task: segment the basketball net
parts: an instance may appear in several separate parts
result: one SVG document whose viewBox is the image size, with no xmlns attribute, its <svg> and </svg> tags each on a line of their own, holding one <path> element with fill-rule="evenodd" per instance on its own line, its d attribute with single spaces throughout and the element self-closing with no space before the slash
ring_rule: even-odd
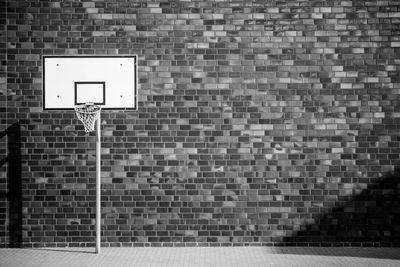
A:
<svg viewBox="0 0 400 267">
<path fill-rule="evenodd" d="M 93 103 L 85 103 L 87 104 L 78 105 L 75 107 L 75 111 L 78 118 L 83 124 L 85 129 L 86 134 L 95 130 L 95 123 L 98 119 L 100 115 L 101 110 L 101 106 L 97 105 Z"/>
</svg>

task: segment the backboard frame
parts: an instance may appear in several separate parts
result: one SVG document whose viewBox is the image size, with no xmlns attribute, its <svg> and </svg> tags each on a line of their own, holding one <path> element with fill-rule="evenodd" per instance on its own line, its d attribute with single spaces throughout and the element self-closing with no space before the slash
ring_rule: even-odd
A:
<svg viewBox="0 0 400 267">
<path fill-rule="evenodd" d="M 122 58 L 127 58 L 132 59 L 134 63 L 133 64 L 134 86 L 135 87 L 131 89 L 134 90 L 134 99 L 131 101 L 129 101 L 133 107 L 117 107 L 119 108 L 111 107 L 103 107 L 102 110 L 132 110 L 134 111 L 138 109 L 138 67 L 137 69 L 138 61 L 138 55 L 43 55 L 42 58 L 42 106 L 43 110 L 74 110 L 74 107 L 63 108 L 55 107 L 57 108 L 46 106 L 46 89 L 47 91 L 45 80 L 46 82 L 46 59 L 58 59 L 56 58 L 64 59 L 68 58 L 85 59 L 108 58 L 106 59 L 115 58 L 115 59 Z M 106 82 L 102 80 L 88 80 L 84 81 L 80 80 L 75 82 L 72 86 L 73 86 L 74 94 L 76 94 L 76 84 L 95 83 L 104 84 L 103 93 L 105 102 L 105 92 L 107 88 Z M 79 104 L 78 103 L 75 95 L 73 100 L 75 105 Z M 105 103 L 103 103 L 97 103 L 101 105 Z"/>
</svg>

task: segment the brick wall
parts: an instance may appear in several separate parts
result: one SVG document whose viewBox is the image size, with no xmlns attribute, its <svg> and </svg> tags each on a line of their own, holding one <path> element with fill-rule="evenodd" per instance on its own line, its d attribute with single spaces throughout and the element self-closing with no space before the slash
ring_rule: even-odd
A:
<svg viewBox="0 0 400 267">
<path fill-rule="evenodd" d="M 0 239 L 3 243 L 6 232 L 6 220 L 5 215 L 7 211 L 7 202 L 5 198 L 6 184 L 6 166 L 4 162 L 6 160 L 7 148 L 7 137 L 2 134 L 6 131 L 7 126 L 6 119 L 6 66 L 5 62 L 6 58 L 6 22 L 5 18 L 6 16 L 5 1 L 0 1 L 0 48 L 1 52 L 0 55 L 1 59 L 0 72 Z"/>
<path fill-rule="evenodd" d="M 102 246 L 289 245 L 341 245 L 396 246 L 400 244 L 399 158 L 400 148 L 400 1 L 300 0 L 276 1 L 189 1 L 169 0 L 139 1 L 31 1 L 8 1 L 6 35 L 3 18 L 1 29 L 1 62 L 0 83 L 1 125 L 0 246 L 90 246 L 94 245 L 95 175 L 95 136 L 84 136 L 83 127 L 72 112 L 42 111 L 41 55 L 93 55 L 138 54 L 139 111 L 104 111 L 102 123 L 103 148 L 102 165 Z M 0 5 L 1 15 L 5 13 L 3 0 Z"/>
</svg>

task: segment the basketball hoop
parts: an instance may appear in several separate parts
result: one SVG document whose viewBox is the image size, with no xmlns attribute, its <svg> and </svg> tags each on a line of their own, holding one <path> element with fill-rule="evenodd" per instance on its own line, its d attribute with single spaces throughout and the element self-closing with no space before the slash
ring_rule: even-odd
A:
<svg viewBox="0 0 400 267">
<path fill-rule="evenodd" d="M 99 119 L 101 110 L 101 106 L 97 105 L 93 103 L 88 103 L 84 104 L 75 106 L 75 111 L 78 118 L 83 124 L 85 128 L 85 132 L 89 133 L 95 130 L 95 121 Z"/>
</svg>

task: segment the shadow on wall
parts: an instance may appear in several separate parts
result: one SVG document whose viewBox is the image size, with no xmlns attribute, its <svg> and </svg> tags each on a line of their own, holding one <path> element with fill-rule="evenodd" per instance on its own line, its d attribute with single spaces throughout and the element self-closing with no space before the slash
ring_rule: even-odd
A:
<svg viewBox="0 0 400 267">
<path fill-rule="evenodd" d="M 5 243 L 0 243 L 0 247 L 22 247 L 22 182 L 21 159 L 22 161 L 21 152 L 21 132 L 19 123 L 15 123 L 8 128 L 0 133 L 0 138 L 8 137 L 7 138 L 8 155 L 0 161 L 0 166 L 7 164 L 7 179 L 1 182 L 8 184 L 5 186 L 1 186 L 7 190 L 0 191 L 0 202 L 5 203 L 5 205 L 1 207 L 0 218 L 0 224 L 2 225 L 2 229 L 5 229 L 5 233 L 1 233 L 4 238 Z M 8 212 L 8 229 L 7 226 L 7 210 Z M 7 202 L 8 204 L 8 210 L 7 207 Z M 8 238 L 6 237 L 8 233 Z"/>
<path fill-rule="evenodd" d="M 334 207 L 330 212 L 321 215 L 320 219 L 316 219 L 316 224 L 302 225 L 300 231 L 295 232 L 295 234 L 284 238 L 282 242 L 286 245 L 313 245 L 326 244 L 330 246 L 383 246 L 400 247 L 400 168 L 396 168 L 394 172 L 386 174 L 367 186 L 368 187 L 350 199 L 341 203 L 340 199 L 336 204 L 340 207 Z"/>
</svg>

